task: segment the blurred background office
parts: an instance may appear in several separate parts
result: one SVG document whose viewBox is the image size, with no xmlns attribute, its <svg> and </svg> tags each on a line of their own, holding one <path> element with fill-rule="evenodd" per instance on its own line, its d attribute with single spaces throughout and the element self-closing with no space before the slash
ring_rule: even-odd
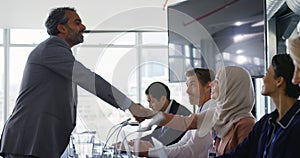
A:
<svg viewBox="0 0 300 158">
<path fill-rule="evenodd" d="M 25 63 L 30 52 L 36 45 L 48 37 L 44 25 L 45 19 L 52 8 L 59 6 L 70 6 L 76 9 L 90 33 L 85 33 L 85 42 L 73 48 L 74 54 L 79 61 L 102 76 L 109 82 L 117 87 L 134 101 L 139 102 L 144 105 L 148 105 L 144 95 L 145 88 L 154 81 L 161 81 L 169 86 L 173 98 L 184 105 L 189 105 L 185 91 L 186 87 L 185 82 L 179 77 L 185 73 L 177 74 L 170 79 L 170 75 L 176 70 L 170 68 L 170 61 L 175 60 L 175 64 L 183 64 L 185 69 L 190 66 L 201 67 L 201 58 L 193 48 L 189 51 L 197 54 L 193 56 L 188 53 L 178 61 L 170 52 L 177 47 L 171 43 L 169 38 L 170 10 L 164 7 L 165 0 L 91 0 L 87 1 L 81 0 L 60 0 L 44 1 L 36 0 L 18 1 L 14 0 L 8 1 L 0 0 L 0 126 L 1 132 L 5 121 L 12 112 L 18 92 Z M 299 15 L 295 13 L 300 6 L 293 8 L 288 6 L 285 0 L 267 0 L 262 2 L 264 27 L 263 36 L 264 50 L 262 55 L 264 64 L 260 73 L 264 74 L 264 71 L 273 55 L 286 52 L 285 42 L 287 38 L 298 33 L 300 27 L 298 27 Z M 104 141 L 109 130 L 112 126 L 125 120 L 131 116 L 130 114 L 105 105 L 107 104 L 84 90 L 79 89 L 77 131 L 93 130 L 97 131 L 97 138 Z M 264 114 L 273 110 L 274 106 L 270 101 L 260 95 L 261 87 L 261 75 L 253 75 L 256 93 L 256 103 L 253 112 L 258 119 Z M 236 1 L 225 1 L 218 7 L 209 0 L 196 0 L 199 2 L 214 8 L 203 13 L 212 16 L 213 12 Z M 188 1 L 180 0 L 168 0 L 167 7 L 180 10 L 181 6 L 189 7 L 189 2 L 195 2 L 195 0 Z M 227 52 L 221 52 L 222 58 L 228 57 Z M 186 106 L 193 112 L 196 107 Z M 200 16 L 189 14 L 194 18 Z M 182 52 L 186 49 L 191 49 L 184 46 Z M 214 28 L 221 27 L 218 23 Z M 226 23 L 227 27 L 231 24 Z M 238 21 L 230 21 L 233 23 Z"/>
</svg>

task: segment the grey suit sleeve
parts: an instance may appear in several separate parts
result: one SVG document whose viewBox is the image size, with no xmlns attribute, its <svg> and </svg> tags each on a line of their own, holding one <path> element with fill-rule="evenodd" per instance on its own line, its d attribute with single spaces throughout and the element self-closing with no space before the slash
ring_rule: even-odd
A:
<svg viewBox="0 0 300 158">
<path fill-rule="evenodd" d="M 63 51 L 58 51 L 53 48 L 54 50 L 48 49 L 52 53 L 47 53 L 43 58 L 43 64 L 53 71 L 72 81 L 91 93 L 97 96 L 106 102 L 117 108 L 124 110 L 128 109 L 132 101 L 124 94 L 100 76 L 93 72 L 87 68 L 85 66 L 75 59 L 70 50 L 66 49 Z"/>
</svg>

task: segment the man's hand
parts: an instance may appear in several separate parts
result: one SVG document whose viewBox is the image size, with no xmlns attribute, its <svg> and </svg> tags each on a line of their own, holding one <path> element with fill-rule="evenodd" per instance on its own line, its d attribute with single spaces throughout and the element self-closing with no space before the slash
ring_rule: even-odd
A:
<svg viewBox="0 0 300 158">
<path fill-rule="evenodd" d="M 154 147 L 153 144 L 147 141 L 142 141 L 134 142 L 132 141 L 128 144 L 130 145 L 130 149 L 134 155 L 138 156 L 147 157 L 148 157 L 148 152 L 149 148 L 153 148 Z M 134 143 L 138 143 L 138 149 L 137 151 L 134 147 Z"/>
<path fill-rule="evenodd" d="M 129 110 L 134 117 L 135 117 L 136 121 L 141 122 L 145 120 L 146 119 L 150 118 L 156 114 L 157 112 L 158 111 L 154 111 L 148 108 L 146 108 L 140 104 L 132 103 L 130 107 L 129 106 Z"/>
<path fill-rule="evenodd" d="M 122 142 L 118 142 L 111 145 L 116 149 L 121 149 L 121 151 L 126 151 L 124 145 L 123 146 Z M 122 146 L 122 147 L 121 148 L 121 146 Z"/>
</svg>

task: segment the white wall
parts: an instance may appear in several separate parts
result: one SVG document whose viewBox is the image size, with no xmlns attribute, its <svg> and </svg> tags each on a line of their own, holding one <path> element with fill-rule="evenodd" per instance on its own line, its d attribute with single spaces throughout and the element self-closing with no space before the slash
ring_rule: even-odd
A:
<svg viewBox="0 0 300 158">
<path fill-rule="evenodd" d="M 36 28 L 40 29 L 44 28 L 44 22 L 51 8 L 62 6 L 70 6 L 75 8 L 81 17 L 84 23 L 87 27 L 87 29 L 93 29 L 100 25 L 101 25 L 101 29 L 107 30 L 108 29 L 129 29 L 152 26 L 159 27 L 166 29 L 167 19 L 167 11 L 163 9 L 164 0 L 23 0 L 0 0 L 0 28 Z M 168 6 L 179 2 L 183 0 L 169 0 Z"/>
</svg>

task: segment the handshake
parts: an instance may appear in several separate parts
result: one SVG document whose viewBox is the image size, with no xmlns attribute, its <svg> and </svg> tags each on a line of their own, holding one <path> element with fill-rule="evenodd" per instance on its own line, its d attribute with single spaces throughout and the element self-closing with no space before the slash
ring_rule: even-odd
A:
<svg viewBox="0 0 300 158">
<path fill-rule="evenodd" d="M 140 104 L 132 103 L 130 107 L 129 106 L 129 110 L 134 117 L 135 117 L 136 121 L 141 122 L 145 120 L 146 119 L 152 119 L 150 123 L 152 125 L 160 122 L 165 119 L 162 113 L 158 111 L 154 111 L 150 109 L 146 108 Z"/>
</svg>

